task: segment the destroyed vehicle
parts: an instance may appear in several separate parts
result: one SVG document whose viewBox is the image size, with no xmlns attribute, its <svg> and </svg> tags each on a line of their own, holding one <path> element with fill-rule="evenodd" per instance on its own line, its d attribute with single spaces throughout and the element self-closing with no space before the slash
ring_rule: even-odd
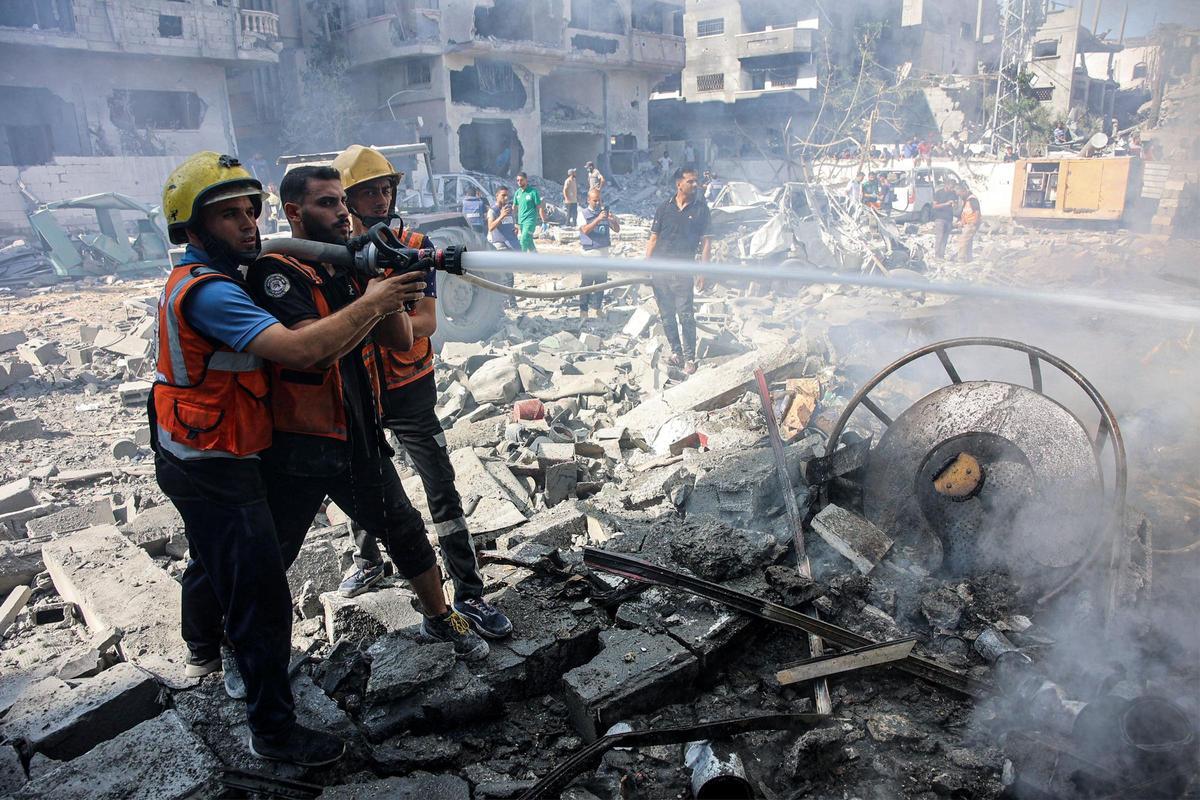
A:
<svg viewBox="0 0 1200 800">
<path fill-rule="evenodd" d="M 439 202 L 430 165 L 428 148 L 424 143 L 375 147 L 401 174 L 396 200 L 396 209 L 403 219 L 406 228 L 427 234 L 437 247 L 464 246 L 469 250 L 488 250 L 487 241 L 470 227 L 460 211 L 443 207 Z M 479 288 L 454 275 L 440 272 L 437 277 L 438 317 L 437 330 L 433 337 L 435 348 L 445 341 L 477 342 L 488 338 L 500 328 L 504 312 L 504 299 L 502 295 Z M 304 165 L 330 165 L 338 152 L 280 156 L 277 162 L 289 170 Z M 492 274 L 487 279 L 502 282 L 503 277 Z"/>
<path fill-rule="evenodd" d="M 44 251 L 57 279 L 78 278 L 90 275 L 129 275 L 170 270 L 171 264 L 168 256 L 169 242 L 159 209 L 140 202 L 126 195 L 109 192 L 42 204 L 27 216 L 37 236 L 40 249 Z"/>
<path fill-rule="evenodd" d="M 894 193 L 892 204 L 893 218 L 899 221 L 910 221 L 929 222 L 932 218 L 934 193 L 944 185 L 964 182 L 953 170 L 941 167 L 926 167 L 907 170 L 884 170 L 880 174 L 887 176 Z"/>
</svg>

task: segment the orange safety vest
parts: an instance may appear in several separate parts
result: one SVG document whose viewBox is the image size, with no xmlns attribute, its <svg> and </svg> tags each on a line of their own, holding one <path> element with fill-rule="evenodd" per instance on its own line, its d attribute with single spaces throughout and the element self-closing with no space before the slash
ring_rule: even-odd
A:
<svg viewBox="0 0 1200 800">
<path fill-rule="evenodd" d="M 270 362 L 271 402 L 275 430 L 285 432 L 319 436 L 346 441 L 348 436 L 343 384 L 337 363 L 328 368 L 304 370 L 292 369 Z M 322 271 L 294 258 L 280 254 L 268 254 L 263 258 L 272 258 L 286 265 L 309 287 L 320 318 L 328 317 L 332 311 L 321 287 L 326 283 Z M 375 367 L 374 345 L 365 342 L 359 351 L 370 379 L 373 396 L 378 411 L 381 403 L 378 371 Z M 355 280 L 356 287 L 361 291 L 361 285 Z"/>
<path fill-rule="evenodd" d="M 381 345 L 377 345 L 383 387 L 387 390 L 398 389 L 432 372 L 433 368 L 433 349 L 429 337 L 423 336 L 415 339 L 412 347 L 405 351 L 398 351 Z M 431 247 L 429 239 L 422 233 L 399 228 L 396 232 L 403 246 L 415 249 Z"/>
<path fill-rule="evenodd" d="M 239 353 L 202 335 L 187 322 L 181 309 L 190 291 L 207 280 L 235 280 L 219 271 L 202 265 L 176 266 L 170 273 L 158 304 L 157 325 L 157 373 L 152 395 L 160 448 L 186 459 L 189 451 L 245 457 L 267 449 L 272 441 L 268 375 L 263 361 L 249 352 Z"/>
<path fill-rule="evenodd" d="M 979 224 L 981 217 L 980 212 L 976 212 L 971 208 L 970 201 L 974 199 L 978 202 L 977 197 L 971 193 L 964 202 L 960 220 L 963 226 L 969 226 Z"/>
</svg>

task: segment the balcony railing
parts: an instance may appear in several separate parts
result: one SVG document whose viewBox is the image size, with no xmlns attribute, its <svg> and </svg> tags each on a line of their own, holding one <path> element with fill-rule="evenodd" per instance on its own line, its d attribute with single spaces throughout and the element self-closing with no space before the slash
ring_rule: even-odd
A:
<svg viewBox="0 0 1200 800">
<path fill-rule="evenodd" d="M 243 9 L 240 10 L 241 30 L 244 35 L 259 35 L 265 37 L 278 38 L 278 24 L 279 18 L 278 14 L 266 11 Z"/>
<path fill-rule="evenodd" d="M 781 29 L 741 34 L 737 36 L 737 58 L 742 59 L 793 53 L 810 52 L 813 48 L 813 30 L 805 28 L 787 28 Z"/>
</svg>

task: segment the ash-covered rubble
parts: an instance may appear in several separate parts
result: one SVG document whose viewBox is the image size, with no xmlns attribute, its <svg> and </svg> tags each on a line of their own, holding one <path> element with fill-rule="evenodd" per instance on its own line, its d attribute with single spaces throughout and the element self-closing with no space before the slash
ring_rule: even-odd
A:
<svg viewBox="0 0 1200 800">
<path fill-rule="evenodd" d="M 178 518 L 154 486 L 142 410 L 129 384 L 148 375 L 132 348 L 145 324 L 114 289 L 70 305 L 53 291 L 23 297 L 25 340 L 2 342 L 9 376 L 0 425 L 34 419 L 0 442 L 7 481 L 0 491 L 0 593 L 0 793 L 20 798 L 261 796 L 519 798 L 608 731 L 646 731 L 766 715 L 815 712 L 812 682 L 785 682 L 780 670 L 811 660 L 805 632 L 676 588 L 639 583 L 585 564 L 584 547 L 623 555 L 796 611 L 876 644 L 917 637 L 912 653 L 960 676 L 942 684 L 879 664 L 828 678 L 833 713 L 828 718 L 727 736 L 754 797 L 1099 797 L 1150 784 L 1146 796 L 1178 796 L 1187 784 L 1196 708 L 1179 704 L 1195 674 L 1181 653 L 1158 672 L 1121 674 L 1097 647 L 1059 654 L 1063 615 L 1099 631 L 1106 602 L 1084 582 L 1048 604 L 1000 564 L 948 573 L 911 530 L 878 527 L 861 506 L 864 463 L 880 432 L 865 426 L 843 435 L 844 452 L 825 452 L 834 422 L 851 395 L 883 362 L 872 346 L 880 334 L 908 338 L 939 305 L 919 293 L 829 292 L 818 286 L 787 299 L 718 286 L 700 297 L 701 369 L 690 377 L 668 367 L 647 291 L 624 289 L 602 319 L 579 326 L 560 302 L 523 300 L 503 330 L 486 342 L 444 344 L 438 362 L 439 407 L 467 516 L 484 565 L 487 597 L 512 617 L 515 632 L 478 665 L 457 662 L 448 646 L 417 642 L 413 596 L 398 582 L 348 600 L 336 592 L 352 548 L 344 514 L 332 504 L 323 511 L 289 574 L 295 607 L 292 681 L 300 718 L 349 738 L 349 757 L 326 771 L 266 765 L 249 754 L 243 705 L 226 697 L 218 674 L 197 682 L 183 679 L 177 585 L 187 553 Z M 694 774 L 682 743 L 608 749 L 549 797 L 687 797 Z M 754 379 L 764 370 L 813 577 L 797 570 L 790 518 Z M 1140 653 L 1165 647 L 1155 624 L 1131 611 L 1107 629 Z M 1123 599 L 1132 604 L 1150 586 L 1135 553 Z M 892 397 L 912 404 L 923 392 L 903 382 Z M 424 513 L 421 482 L 410 475 L 404 487 Z M 1176 725 L 1145 734 L 1147 718 Z"/>
</svg>

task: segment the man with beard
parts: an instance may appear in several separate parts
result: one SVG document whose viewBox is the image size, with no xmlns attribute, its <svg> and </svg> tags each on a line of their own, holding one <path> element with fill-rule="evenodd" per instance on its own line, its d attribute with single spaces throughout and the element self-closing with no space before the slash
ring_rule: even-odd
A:
<svg viewBox="0 0 1200 800">
<path fill-rule="evenodd" d="M 304 329 L 290 330 L 251 301 L 239 268 L 259 255 L 257 223 L 263 204 L 262 185 L 233 157 L 208 151 L 193 155 L 171 173 L 164 190 L 162 206 L 172 243 L 188 245 L 184 256 L 168 276 L 157 314 L 157 374 L 148 407 L 157 483 L 182 516 L 190 558 L 181 580 L 182 636 L 187 645 L 186 675 L 198 678 L 225 667 L 227 692 L 246 700 L 251 749 L 257 756 L 309 766 L 329 764 L 341 757 L 345 745 L 338 737 L 297 724 L 288 674 L 292 613 L 284 566 L 260 468 L 260 454 L 272 444 L 266 358 L 288 369 L 304 370 L 339 353 L 411 298 L 411 289 L 400 278 L 377 282 L 358 300 Z"/>
<path fill-rule="evenodd" d="M 384 424 L 394 432 L 422 482 L 442 557 L 454 585 L 454 609 L 463 615 L 480 635 L 494 640 L 509 635 L 513 626 L 506 616 L 483 598 L 484 583 L 455 482 L 455 473 L 446 448 L 446 437 L 436 414 L 437 392 L 430 337 L 437 330 L 436 272 L 430 268 L 425 275 L 425 295 L 408 313 L 414 338 L 413 347 L 403 351 L 378 344 Z M 400 176 L 384 156 L 371 148 L 353 145 L 334 158 L 332 166 L 339 170 L 356 236 L 382 222 L 390 225 L 403 245 L 415 249 L 433 247 L 426 235 L 406 228 L 395 210 L 395 192 Z M 340 585 L 340 593 L 351 598 L 364 592 L 384 577 L 384 564 L 375 540 L 377 532 L 354 526 L 355 570 Z"/>
<path fill-rule="evenodd" d="M 271 364 L 274 443 L 263 455 L 268 498 L 276 522 L 285 568 L 293 562 L 325 496 L 331 498 L 357 525 L 381 537 L 400 574 L 410 582 L 425 615 L 420 629 L 425 638 L 451 642 L 458 657 L 479 661 L 488 654 L 488 644 L 472 630 L 467 620 L 448 606 L 442 591 L 440 572 L 422 520 L 402 489 L 381 425 L 374 341 L 403 352 L 413 347 L 412 326 L 408 313 L 390 315 L 368 338 L 353 343 L 336 358 L 320 362 L 315 369 L 297 370 Z M 250 269 L 246 280 L 257 303 L 296 330 L 315 323 L 353 302 L 365 289 L 362 280 L 345 268 L 307 262 L 281 255 L 261 257 Z M 332 167 L 302 166 L 287 173 L 279 190 L 295 238 L 343 245 L 352 229 L 339 172 Z M 425 263 L 399 278 L 424 293 Z"/>
</svg>

